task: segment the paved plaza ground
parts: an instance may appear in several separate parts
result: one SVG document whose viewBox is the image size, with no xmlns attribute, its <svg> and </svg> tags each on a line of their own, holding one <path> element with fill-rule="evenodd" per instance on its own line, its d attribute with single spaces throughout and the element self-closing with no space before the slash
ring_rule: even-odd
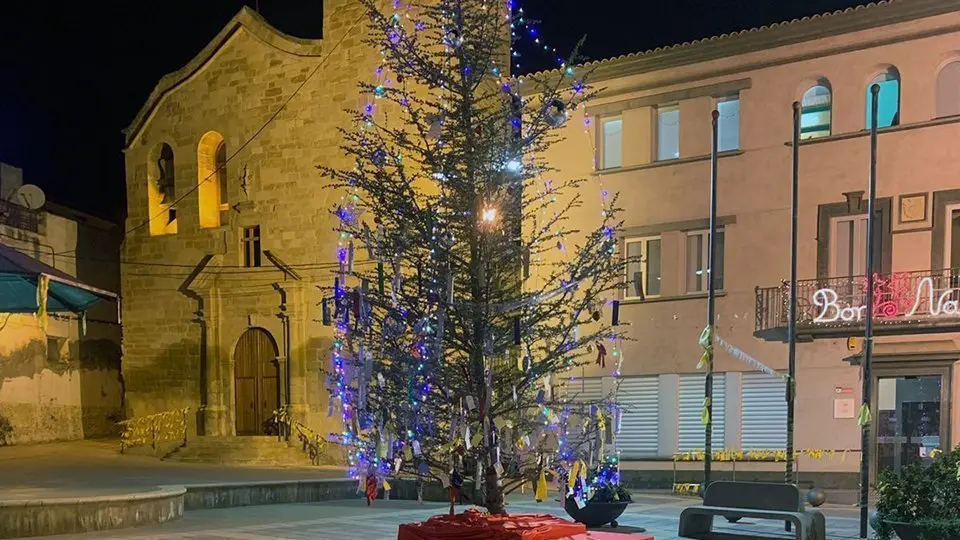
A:
<svg viewBox="0 0 960 540">
<path fill-rule="evenodd" d="M 414 501 L 379 500 L 369 509 L 362 499 L 353 499 L 304 504 L 261 506 L 187 512 L 182 520 L 161 525 L 129 530 L 48 537 L 52 540 L 150 539 L 191 540 L 361 540 L 395 539 L 399 524 L 420 521 L 446 510 L 447 506 L 437 503 L 418 504 Z M 697 502 L 691 499 L 657 494 L 637 494 L 636 501 L 620 519 L 619 533 L 635 533 L 644 528 L 658 540 L 677 539 L 677 520 L 682 507 Z M 855 507 L 826 507 L 828 539 L 854 539 L 859 537 L 857 513 Z M 732 525 L 723 520 L 716 520 L 716 530 L 723 533 L 791 538 L 783 533 L 783 523 L 748 520 Z M 508 509 L 516 513 L 550 513 L 566 517 L 558 502 L 538 503 L 526 498 L 514 498 Z"/>
<path fill-rule="evenodd" d="M 318 468 L 235 467 L 164 462 L 148 457 L 119 455 L 115 441 L 78 441 L 65 443 L 0 448 L 0 499 L 41 499 L 150 491 L 160 485 L 172 485 L 342 478 L 344 471 Z M 399 524 L 420 521 L 447 510 L 447 505 L 435 503 L 418 504 L 414 501 L 379 500 L 369 509 L 358 495 L 356 499 L 311 503 L 256 506 L 186 512 L 181 520 L 155 526 L 106 532 L 46 537 L 52 539 L 157 539 L 266 540 L 270 539 L 363 540 L 395 539 Z M 658 540 L 676 539 L 678 516 L 683 508 L 698 501 L 694 498 L 674 496 L 665 492 L 634 492 L 635 502 L 621 518 L 619 532 L 632 533 L 644 528 Z M 829 505 L 823 508 L 827 517 L 828 537 L 832 539 L 853 539 L 859 537 L 857 508 L 851 506 Z M 734 525 L 718 519 L 717 531 L 733 534 L 761 534 L 786 538 L 782 523 L 745 521 Z M 511 495 L 509 510 L 514 513 L 548 513 L 567 517 L 557 501 L 536 504 L 528 495 Z"/>
<path fill-rule="evenodd" d="M 0 499 L 4 500 L 53 498 L 119 494 L 151 490 L 161 485 L 182 485 L 212 483 L 300 480 L 343 477 L 343 471 L 312 467 L 279 468 L 275 467 L 236 467 L 162 461 L 152 457 L 118 454 L 119 442 L 114 440 L 89 440 L 35 445 L 0 447 Z"/>
</svg>

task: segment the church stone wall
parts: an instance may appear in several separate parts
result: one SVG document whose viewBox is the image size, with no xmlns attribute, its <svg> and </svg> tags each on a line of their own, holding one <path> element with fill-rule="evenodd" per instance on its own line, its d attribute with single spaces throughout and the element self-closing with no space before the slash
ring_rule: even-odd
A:
<svg viewBox="0 0 960 540">
<path fill-rule="evenodd" d="M 331 331 L 315 321 L 321 318 L 317 285 L 331 286 L 333 277 L 328 264 L 335 261 L 336 237 L 330 211 L 342 194 L 326 187 L 317 165 L 345 166 L 337 128 L 350 125 L 344 109 L 357 107 L 360 97 L 355 83 L 372 78 L 378 55 L 361 42 L 365 25 L 358 1 L 327 1 L 323 42 L 289 38 L 277 34 L 250 12 L 242 10 L 221 43 L 195 71 L 160 97 L 141 127 L 133 126 L 126 151 L 128 217 L 123 259 L 166 266 L 125 266 L 123 272 L 124 370 L 128 416 L 139 416 L 184 407 L 193 409 L 197 433 L 231 435 L 235 427 L 234 348 L 244 331 L 253 326 L 267 330 L 279 346 L 281 375 L 289 368 L 294 416 L 320 432 L 337 429 L 327 422 L 327 399 L 319 369 L 329 356 Z M 213 129 L 226 140 L 229 210 L 223 213 L 220 228 L 200 228 L 199 218 L 197 146 L 203 135 Z M 165 142 L 174 150 L 177 233 L 152 236 L 145 223 L 149 218 L 147 173 L 152 149 Z M 295 270 L 299 278 L 280 271 L 263 255 L 261 268 L 243 268 L 242 230 L 255 224 L 260 226 L 261 247 Z M 285 109 L 245 147 L 241 148 L 285 102 Z M 195 275 L 191 274 L 203 260 L 208 264 Z"/>
</svg>

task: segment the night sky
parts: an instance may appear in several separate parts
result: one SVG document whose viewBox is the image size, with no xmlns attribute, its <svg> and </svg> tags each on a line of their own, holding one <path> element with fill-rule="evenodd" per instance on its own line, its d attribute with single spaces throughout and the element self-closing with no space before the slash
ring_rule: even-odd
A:
<svg viewBox="0 0 960 540">
<path fill-rule="evenodd" d="M 299 37 L 321 38 L 322 0 L 197 0 L 72 2 L 29 0 L 5 3 L 0 10 L 0 161 L 24 168 L 24 181 L 42 186 L 51 200 L 120 222 L 125 214 L 122 128 L 127 126 L 160 77 L 183 66 L 213 38 L 242 5 L 258 6 L 262 15 L 280 30 Z M 599 59 L 866 3 L 862 0 L 516 0 L 529 19 L 537 20 L 542 38 L 561 52 L 568 51 L 584 34 L 588 38 L 583 52 L 589 59 Z M 521 47 L 522 71 L 552 67 L 552 58 Z"/>
</svg>

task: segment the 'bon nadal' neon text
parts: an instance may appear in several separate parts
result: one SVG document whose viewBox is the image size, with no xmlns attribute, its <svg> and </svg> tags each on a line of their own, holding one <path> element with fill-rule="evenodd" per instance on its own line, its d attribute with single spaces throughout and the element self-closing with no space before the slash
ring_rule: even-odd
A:
<svg viewBox="0 0 960 540">
<path fill-rule="evenodd" d="M 819 307 L 819 312 L 812 322 L 817 323 L 827 323 L 839 321 L 848 322 L 859 322 L 863 320 L 866 306 L 840 306 L 838 293 L 834 289 L 824 288 L 815 292 L 812 299 L 815 306 Z M 960 289 L 952 288 L 946 290 L 936 297 L 932 277 L 926 277 L 918 282 L 915 298 L 912 308 L 903 317 L 914 317 L 920 308 L 925 292 L 929 302 L 929 312 L 925 315 L 932 316 L 955 315 L 960 314 L 960 300 L 952 299 Z M 881 309 L 876 314 L 880 316 L 896 316 L 896 312 L 890 312 Z"/>
</svg>

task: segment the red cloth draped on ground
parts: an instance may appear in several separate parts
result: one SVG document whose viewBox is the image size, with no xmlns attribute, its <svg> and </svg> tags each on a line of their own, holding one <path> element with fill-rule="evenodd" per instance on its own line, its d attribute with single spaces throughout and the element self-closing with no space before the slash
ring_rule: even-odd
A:
<svg viewBox="0 0 960 540">
<path fill-rule="evenodd" d="M 375 475 L 371 474 L 366 477 L 365 486 L 365 494 L 367 498 L 367 503 L 369 507 L 372 503 L 372 501 L 376 499 L 378 494 L 378 481 Z"/>
<path fill-rule="evenodd" d="M 432 517 L 425 522 L 400 525 L 397 540 L 437 540 L 452 539 L 475 540 L 564 540 L 578 537 L 586 532 L 585 525 L 566 521 L 547 514 L 523 514 L 504 516 L 486 515 L 474 508 L 457 515 L 441 515 Z"/>
</svg>

